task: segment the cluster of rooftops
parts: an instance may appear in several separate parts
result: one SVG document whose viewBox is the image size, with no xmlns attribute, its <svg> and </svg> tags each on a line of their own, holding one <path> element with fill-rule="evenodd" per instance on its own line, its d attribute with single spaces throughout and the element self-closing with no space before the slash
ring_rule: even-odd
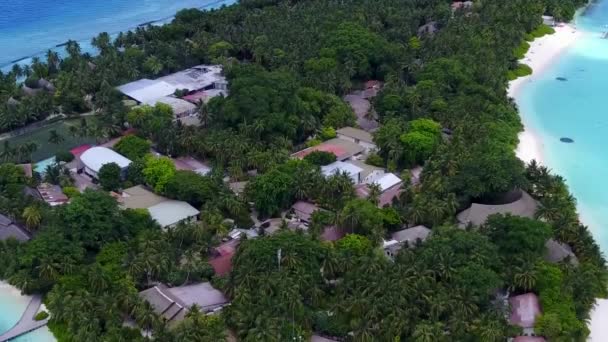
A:
<svg viewBox="0 0 608 342">
<path fill-rule="evenodd" d="M 378 205 L 382 207 L 390 204 L 401 192 L 403 181 L 396 175 L 378 167 L 365 163 L 366 156 L 377 150 L 371 132 L 377 127 L 358 114 L 359 121 L 365 121 L 364 129 L 345 127 L 337 130 L 337 137 L 292 154 L 292 158 L 302 159 L 314 151 L 323 151 L 333 154 L 337 161 L 321 167 L 322 174 L 327 177 L 339 173 L 348 175 L 354 183 L 358 197 L 368 198 L 371 184 L 377 184 L 381 192 Z M 227 83 L 220 66 L 201 65 L 153 80 L 143 79 L 117 87 L 121 92 L 141 105 L 168 104 L 173 108 L 176 119 L 186 124 L 196 123 L 196 105 L 200 101 L 207 102 L 211 97 L 228 94 Z M 178 287 L 169 287 L 159 284 L 141 292 L 140 296 L 149 302 L 158 314 L 171 323 L 183 319 L 191 306 L 197 304 L 204 312 L 212 314 L 230 303 L 223 294 L 208 283 L 200 283 Z M 256 229 L 233 229 L 225 242 L 212 250 L 209 262 L 218 276 L 226 275 L 231 271 L 233 258 L 242 237 L 257 238 L 259 229 L 263 229 L 266 234 L 274 234 L 287 218 L 288 228 L 307 230 L 313 213 L 323 209 L 310 202 L 298 201 L 291 208 L 288 215 L 258 223 Z M 168 229 L 182 222 L 192 222 L 198 219 L 199 211 L 186 202 L 169 199 L 155 193 L 141 184 L 112 194 L 123 209 L 146 209 L 162 228 Z M 537 202 L 526 192 L 520 191 L 513 200 L 503 204 L 485 204 L 475 203 L 457 215 L 459 227 L 463 229 L 471 225 L 482 226 L 492 214 L 505 214 L 533 218 L 538 206 Z M 122 170 L 124 176 L 131 161 L 110 148 L 116 141 L 99 146 L 84 145 L 71 151 L 77 156 L 74 167 L 75 174 L 84 174 L 92 180 L 96 179 L 102 166 L 109 163 L 116 163 Z M 533 329 L 536 317 L 540 314 L 540 306 L 535 293 L 525 293 L 508 299 L 511 308 L 510 323 L 523 328 L 524 334 L 516 338 L 515 342 L 534 342 L 545 341 L 540 337 L 535 337 Z M 382 245 L 385 255 L 392 260 L 402 248 L 415 248 L 432 235 L 432 230 L 422 225 L 395 231 Z M 35 189 L 26 188 L 27 193 L 53 206 L 70 202 L 59 186 L 43 183 Z M 569 246 L 551 239 L 546 242 L 545 260 L 555 263 L 566 260 L 577 266 L 578 261 Z M 0 241 L 12 238 L 23 242 L 30 239 L 29 231 L 5 215 L 0 214 Z M 206 164 L 191 157 L 172 158 L 177 170 L 190 170 L 205 176 L 211 170 Z M 371 81 L 366 84 L 366 89 L 346 99 L 354 108 L 358 99 L 365 100 L 375 96 L 382 83 Z M 321 240 L 336 241 L 349 233 L 336 226 L 327 226 L 320 236 Z M 452 3 L 453 11 L 472 7 L 472 1 Z M 418 183 L 422 168 L 418 167 L 410 171 L 412 184 Z M 235 193 L 239 194 L 245 186 L 246 182 L 229 183 Z M 32 165 L 21 165 L 27 176 L 32 177 Z M 319 336 L 313 336 L 312 341 L 332 341 Z M 362 112 L 370 109 L 365 107 Z"/>
<path fill-rule="evenodd" d="M 200 102 L 206 103 L 212 98 L 218 96 L 225 96 L 229 93 L 226 79 L 222 73 L 222 65 L 200 65 L 153 80 L 149 79 L 142 79 L 119 86 L 117 89 L 125 95 L 135 101 L 140 105 L 149 105 L 153 106 L 158 103 L 163 103 L 172 107 L 175 118 L 186 125 L 199 125 L 196 115 L 196 105 Z"/>
</svg>

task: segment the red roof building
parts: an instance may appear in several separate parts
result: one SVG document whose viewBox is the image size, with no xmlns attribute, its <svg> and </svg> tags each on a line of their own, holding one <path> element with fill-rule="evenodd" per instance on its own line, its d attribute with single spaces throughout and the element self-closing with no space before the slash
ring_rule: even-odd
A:
<svg viewBox="0 0 608 342">
<path fill-rule="evenodd" d="M 209 264 L 213 267 L 214 270 L 216 275 L 221 276 L 222 276 L 226 275 L 230 273 L 232 269 L 232 259 L 234 255 L 235 254 L 230 254 L 218 257 L 211 260 L 209 260 Z"/>
<path fill-rule="evenodd" d="M 71 153 L 77 158 L 79 158 L 82 153 L 83 153 L 92 147 L 92 146 L 88 144 L 83 144 L 85 145 L 81 145 L 70 150 Z"/>
<path fill-rule="evenodd" d="M 226 275 L 230 273 L 232 269 L 232 259 L 240 242 L 237 238 L 229 241 L 222 244 L 214 249 L 216 257 L 208 261 L 213 268 L 217 276 L 222 276 Z"/>
<path fill-rule="evenodd" d="M 339 240 L 345 236 L 346 236 L 346 232 L 342 229 L 337 227 L 338 226 L 328 226 L 330 227 L 326 227 L 320 237 L 321 241 L 331 241 L 331 242 Z"/>
</svg>

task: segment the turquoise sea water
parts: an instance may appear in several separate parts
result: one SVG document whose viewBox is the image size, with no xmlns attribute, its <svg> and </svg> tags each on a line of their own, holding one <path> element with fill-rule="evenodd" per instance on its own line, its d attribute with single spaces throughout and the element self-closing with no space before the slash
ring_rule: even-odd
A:
<svg viewBox="0 0 608 342">
<path fill-rule="evenodd" d="M 608 178 L 605 177 L 608 173 L 608 39 L 602 39 L 602 32 L 608 30 L 608 0 L 603 0 L 591 7 L 577 18 L 576 24 L 579 29 L 585 31 L 585 35 L 559 57 L 555 63 L 548 67 L 540 74 L 535 76 L 520 89 L 517 101 L 525 125 L 538 135 L 543 146 L 544 164 L 565 178 L 570 189 L 578 200 L 579 209 L 583 222 L 589 226 L 605 254 L 608 253 Z M 574 139 L 574 143 L 568 144 L 560 142 L 560 137 L 568 137 Z M 564 77 L 568 81 L 558 81 L 555 77 Z"/>
<path fill-rule="evenodd" d="M 29 303 L 28 297 L 19 296 L 14 290 L 9 288 L 8 285 L 0 283 L 0 334 L 14 326 Z"/>
<path fill-rule="evenodd" d="M 236 0 L 69 0 L 0 0 L 0 69 L 8 70 L 16 59 L 21 63 L 28 63 L 31 56 L 43 56 L 48 49 L 62 52 L 64 48 L 55 46 L 71 39 L 79 42 L 84 52 L 96 53 L 90 45 L 91 38 L 102 32 L 113 34 L 135 28 L 141 24 L 154 21 L 154 25 L 168 22 L 176 12 L 184 8 L 212 8 L 235 3 Z M 0 287 L 0 333 L 10 329 L 20 317 L 28 304 L 27 300 L 7 288 Z M 49 330 L 45 327 L 14 340 L 20 342 L 49 342 L 55 340 Z"/>
</svg>

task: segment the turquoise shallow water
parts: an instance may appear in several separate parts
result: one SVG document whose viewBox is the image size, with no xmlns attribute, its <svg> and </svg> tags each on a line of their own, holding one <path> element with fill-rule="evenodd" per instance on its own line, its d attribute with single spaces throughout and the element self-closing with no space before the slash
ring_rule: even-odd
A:
<svg viewBox="0 0 608 342">
<path fill-rule="evenodd" d="M 542 74 L 533 76 L 532 81 L 521 87 L 517 101 L 524 123 L 538 135 L 543 146 L 545 165 L 564 177 L 571 190 L 578 200 L 579 209 L 583 222 L 589 226 L 605 254 L 608 250 L 608 179 L 604 177 L 608 172 L 608 39 L 601 39 L 601 32 L 607 30 L 605 26 L 608 22 L 608 1 L 604 0 L 595 5 L 577 19 L 576 25 L 587 33 L 571 47 L 553 64 L 544 70 Z M 575 139 L 573 145 L 560 142 L 561 136 Z M 558 81 L 555 77 L 565 77 L 567 81 Z"/>
<path fill-rule="evenodd" d="M 12 289 L 7 285 L 0 283 L 0 334 L 6 331 L 16 324 L 20 316 L 27 306 L 29 302 L 28 297 L 20 296 Z"/>
</svg>

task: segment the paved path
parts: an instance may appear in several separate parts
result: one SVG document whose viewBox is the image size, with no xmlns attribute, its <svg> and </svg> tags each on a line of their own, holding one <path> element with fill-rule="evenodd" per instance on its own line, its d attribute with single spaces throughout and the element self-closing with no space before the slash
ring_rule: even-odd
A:
<svg viewBox="0 0 608 342">
<path fill-rule="evenodd" d="M 34 318 L 40 307 L 42 303 L 42 297 L 39 295 L 34 295 L 22 316 L 15 326 L 0 336 L 0 342 L 5 342 L 32 331 L 45 326 L 48 322 L 48 318 L 44 320 L 40 321 L 35 321 Z"/>
</svg>

